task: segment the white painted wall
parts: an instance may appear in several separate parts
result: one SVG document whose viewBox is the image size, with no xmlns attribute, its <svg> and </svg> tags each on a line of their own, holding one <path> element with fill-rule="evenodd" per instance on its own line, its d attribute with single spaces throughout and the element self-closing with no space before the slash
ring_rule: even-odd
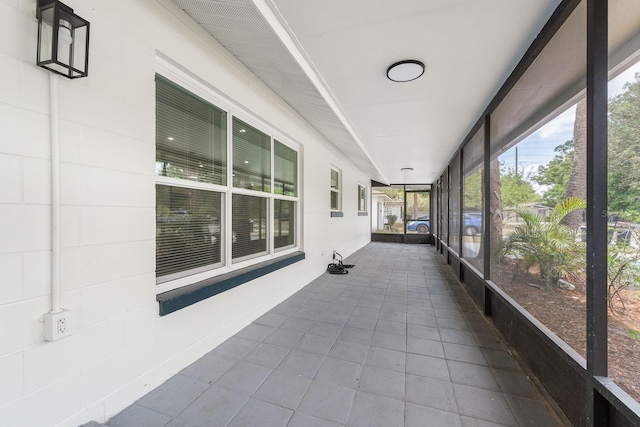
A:
<svg viewBox="0 0 640 427">
<path fill-rule="evenodd" d="M 36 39 L 35 0 L 0 0 L 0 139 L 0 421 L 0 426 L 76 426 L 89 420 L 104 421 L 208 351 L 323 272 L 334 248 L 346 256 L 366 244 L 370 238 L 370 218 L 357 216 L 357 184 L 370 181 L 282 101 L 187 17 L 182 18 L 171 2 L 163 0 L 66 0 L 76 13 L 92 22 L 89 78 L 75 80 L 59 79 L 62 198 L 62 307 L 72 310 L 73 335 L 55 342 L 44 342 L 42 318 L 50 307 L 50 160 L 48 72 L 35 66 Z M 155 298 L 155 140 L 155 94 L 154 77 L 158 52 L 167 56 L 302 145 L 303 246 L 306 260 L 162 318 Z M 343 170 L 343 218 L 330 218 L 330 167 L 332 163 Z"/>
</svg>

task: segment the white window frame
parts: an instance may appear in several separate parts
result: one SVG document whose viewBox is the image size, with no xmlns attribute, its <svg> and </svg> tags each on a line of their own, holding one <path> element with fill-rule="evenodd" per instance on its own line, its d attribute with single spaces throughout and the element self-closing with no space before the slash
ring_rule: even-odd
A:
<svg viewBox="0 0 640 427">
<path fill-rule="evenodd" d="M 366 213 L 368 212 L 367 205 L 367 196 L 368 192 L 366 186 L 360 183 L 358 183 L 358 192 L 357 205 L 357 209 L 359 213 Z M 360 199 L 361 191 L 364 195 L 363 205 L 363 209 L 360 209 L 360 203 L 361 197 Z"/>
<path fill-rule="evenodd" d="M 240 106 L 201 80 L 193 77 L 189 72 L 163 58 L 157 57 L 156 73 L 203 99 L 227 113 L 227 185 L 223 186 L 155 175 L 155 184 L 192 188 L 223 193 L 222 210 L 224 216 L 221 220 L 221 262 L 212 266 L 204 271 L 174 279 L 167 275 L 160 280 L 156 279 L 156 294 L 180 288 L 210 278 L 251 266 L 258 263 L 293 253 L 302 250 L 301 205 L 302 191 L 300 178 L 302 174 L 302 146 L 281 131 L 275 128 L 254 114 Z M 270 193 L 233 187 L 233 116 L 258 129 L 271 137 L 271 174 Z M 267 223 L 267 252 L 232 260 L 232 208 L 231 203 L 233 194 L 241 194 L 266 198 L 268 210 Z M 275 140 L 298 152 L 297 161 L 296 196 L 275 195 L 274 191 Z M 286 200 L 295 202 L 295 235 L 294 244 L 282 248 L 274 249 L 274 199 Z"/>
<path fill-rule="evenodd" d="M 330 169 L 331 170 L 330 175 L 330 189 L 332 194 L 336 194 L 337 207 L 331 206 L 331 197 L 330 200 L 330 208 L 331 212 L 341 212 L 342 206 L 342 171 L 338 168 L 332 165 Z M 336 172 L 338 176 L 337 183 L 337 189 L 334 189 L 331 185 L 331 172 Z"/>
</svg>

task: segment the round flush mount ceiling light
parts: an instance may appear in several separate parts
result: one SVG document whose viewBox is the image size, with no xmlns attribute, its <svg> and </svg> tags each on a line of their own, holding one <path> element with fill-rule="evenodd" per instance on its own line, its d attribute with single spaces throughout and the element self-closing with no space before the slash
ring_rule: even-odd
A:
<svg viewBox="0 0 640 427">
<path fill-rule="evenodd" d="M 425 65 L 421 62 L 417 60 L 405 60 L 392 64 L 387 70 L 387 77 L 391 80 L 397 82 L 405 82 L 414 80 L 420 77 L 425 72 Z"/>
</svg>

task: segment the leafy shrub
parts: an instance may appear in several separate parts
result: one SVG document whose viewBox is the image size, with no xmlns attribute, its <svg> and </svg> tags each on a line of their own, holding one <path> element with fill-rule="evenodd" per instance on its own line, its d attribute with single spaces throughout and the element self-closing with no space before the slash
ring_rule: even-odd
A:
<svg viewBox="0 0 640 427">
<path fill-rule="evenodd" d="M 577 197 L 570 197 L 559 203 L 551 212 L 549 218 L 540 218 L 531 208 L 519 207 L 514 210 L 522 219 L 523 223 L 516 226 L 512 234 L 504 239 L 501 249 L 501 256 L 512 256 L 523 261 L 524 267 L 527 271 L 532 267 L 538 267 L 540 276 L 547 287 L 555 285 L 560 278 L 569 279 L 576 279 L 585 266 L 585 244 L 577 238 L 577 232 L 561 224 L 563 218 L 574 211 L 587 208 L 585 200 Z"/>
</svg>

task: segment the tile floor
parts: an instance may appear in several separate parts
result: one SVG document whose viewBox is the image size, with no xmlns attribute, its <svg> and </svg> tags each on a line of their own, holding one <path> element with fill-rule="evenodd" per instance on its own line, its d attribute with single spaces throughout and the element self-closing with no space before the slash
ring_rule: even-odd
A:
<svg viewBox="0 0 640 427">
<path fill-rule="evenodd" d="M 555 426 L 559 424 L 517 363 L 465 293 L 441 256 L 430 246 L 371 243 L 344 261 L 356 265 L 347 275 L 323 275 L 212 351 L 112 418 L 106 425 L 113 427 L 148 427 L 251 426 L 269 427 L 406 426 Z"/>
</svg>

